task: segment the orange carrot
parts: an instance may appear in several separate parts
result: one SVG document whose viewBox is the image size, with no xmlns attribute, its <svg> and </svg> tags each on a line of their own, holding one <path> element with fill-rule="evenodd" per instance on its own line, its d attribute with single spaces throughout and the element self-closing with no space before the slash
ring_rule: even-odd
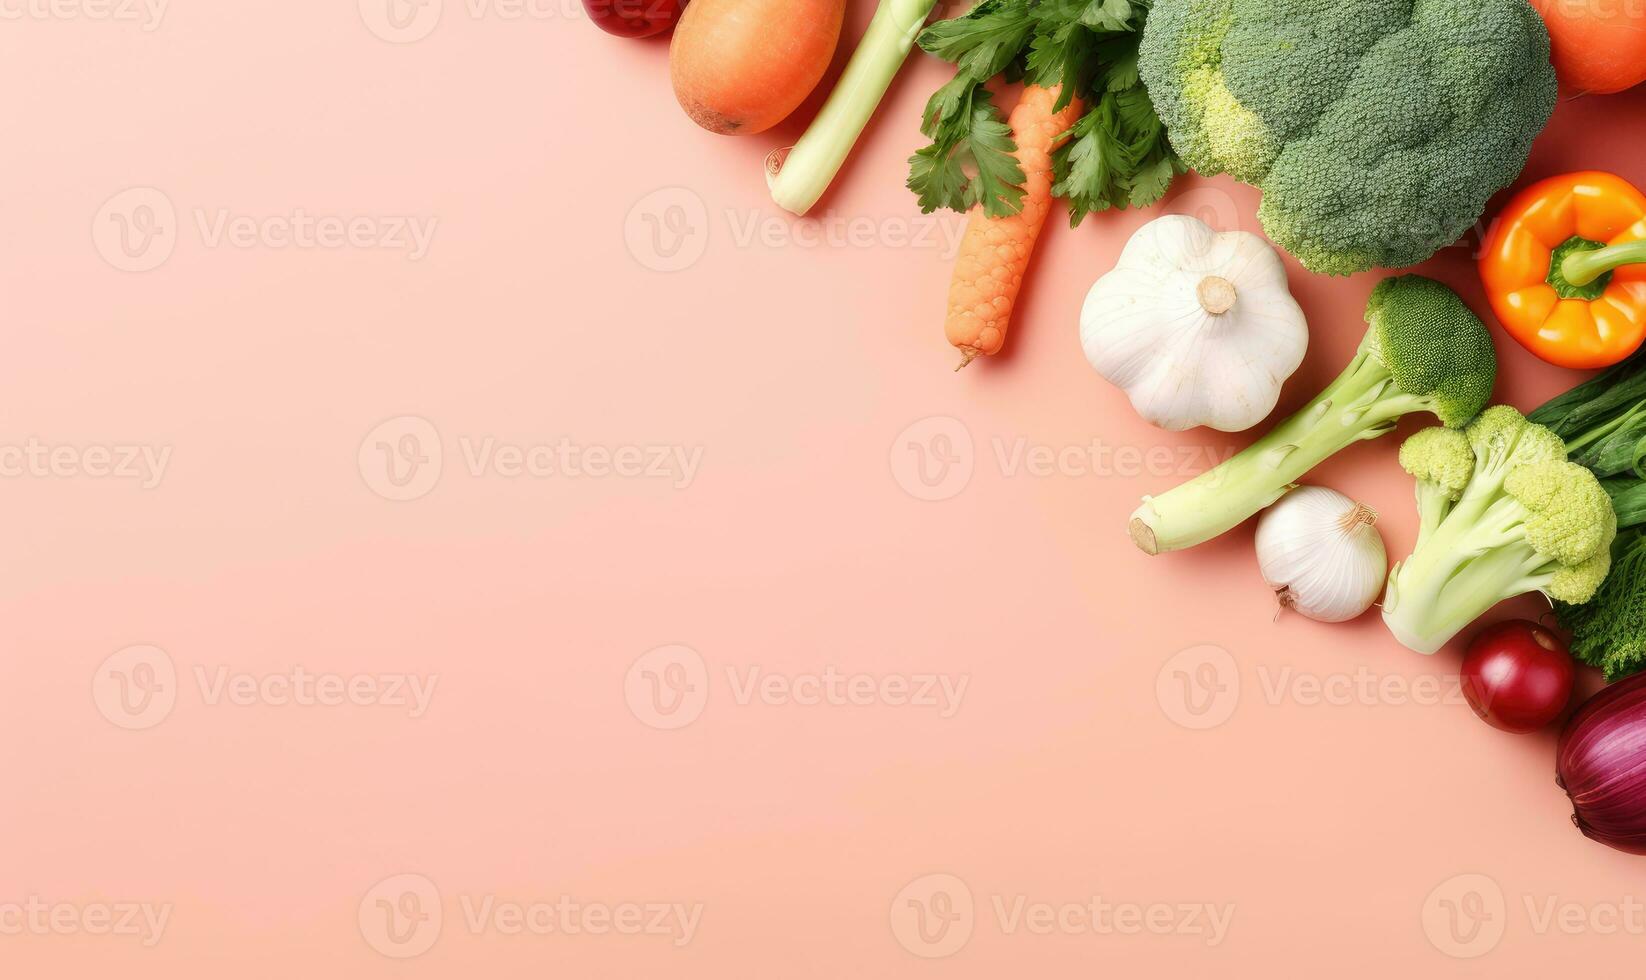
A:
<svg viewBox="0 0 1646 980">
<path fill-rule="evenodd" d="M 1058 137 L 1068 131 L 1084 112 L 1081 100 L 1075 97 L 1063 110 L 1053 113 L 1059 89 L 1027 86 L 1008 119 L 1017 147 L 1015 155 L 1026 177 L 1021 210 L 1016 215 L 988 218 L 980 205 L 971 208 L 951 283 L 945 329 L 949 342 L 964 355 L 956 371 L 980 355 L 993 355 L 1001 349 L 1027 265 L 1051 208 L 1053 177 L 1052 151 L 1058 147 Z"/>
</svg>

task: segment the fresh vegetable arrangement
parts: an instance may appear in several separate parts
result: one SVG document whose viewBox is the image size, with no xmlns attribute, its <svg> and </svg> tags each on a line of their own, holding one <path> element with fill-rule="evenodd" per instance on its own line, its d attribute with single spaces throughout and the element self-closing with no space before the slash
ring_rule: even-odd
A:
<svg viewBox="0 0 1646 980">
<path fill-rule="evenodd" d="M 1519 0 L 1394 5 L 1368 0 L 983 0 L 960 16 L 926 25 L 936 0 L 880 0 L 839 81 L 797 145 L 767 158 L 767 184 L 778 207 L 804 215 L 834 180 L 914 47 L 953 66 L 953 76 L 926 101 L 906 182 L 922 212 L 949 209 L 967 216 L 948 295 L 945 335 L 964 365 L 1002 350 L 1035 249 L 1060 198 L 1074 227 L 1094 212 L 1153 206 L 1188 168 L 1252 183 L 1264 193 L 1257 215 L 1269 239 L 1174 214 L 1144 223 L 1089 292 L 1077 322 L 1084 356 L 1142 418 L 1165 430 L 1247 431 L 1269 417 L 1308 348 L 1308 328 L 1277 246 L 1311 272 L 1338 275 L 1421 263 L 1477 222 L 1490 196 L 1516 180 L 1555 105 L 1557 82 L 1571 95 L 1617 92 L 1646 80 L 1646 10 Z M 1533 181 L 1511 198 L 1485 236 L 1478 268 L 1492 312 L 1519 345 L 1561 368 L 1608 368 L 1525 416 L 1507 404 L 1490 407 L 1498 357 L 1486 325 L 1448 285 L 1414 274 L 1386 278 L 1370 291 L 1357 353 L 1327 387 L 1228 461 L 1143 502 L 1127 521 L 1131 540 L 1148 555 L 1192 547 L 1256 516 L 1257 567 L 1281 608 L 1328 624 L 1358 618 L 1382 595 L 1382 618 L 1399 644 L 1433 654 L 1505 598 L 1541 592 L 1570 643 L 1544 624 L 1510 620 L 1475 634 L 1460 665 L 1464 693 L 1480 718 L 1509 733 L 1542 730 L 1568 709 L 1577 662 L 1599 668 L 1611 685 L 1568 720 L 1556 764 L 1582 832 L 1617 849 L 1646 854 L 1646 273 L 1646 195 L 1617 174 L 1582 171 Z M 762 132 L 791 115 L 823 79 L 839 44 L 845 0 L 583 0 L 592 17 L 607 32 L 635 38 L 675 28 L 669 66 L 679 104 L 703 128 L 722 134 Z M 1398 463 L 1412 479 L 1419 523 L 1414 546 L 1391 570 L 1374 509 L 1327 487 L 1297 485 L 1315 466 L 1355 442 L 1379 438 L 1415 412 L 1439 419 L 1399 445 Z M 1009 114 L 995 102 L 1021 83 Z"/>
<path fill-rule="evenodd" d="M 1456 239 L 1479 218 L 1490 195 L 1515 179 L 1556 103 L 1556 84 L 1545 27 L 1525 0 L 1476 0 L 1448 3 L 1391 4 L 1384 0 L 1276 3 L 1272 0 L 1155 0 L 1138 67 L 1175 147 L 1188 165 L 1203 174 L 1227 173 L 1264 191 L 1259 217 L 1268 236 L 1313 271 L 1337 275 L 1419 263 Z"/>
<path fill-rule="evenodd" d="M 1338 377 L 1305 406 L 1246 449 L 1203 474 L 1161 495 L 1146 498 L 1130 519 L 1131 540 L 1150 555 L 1194 546 L 1229 530 L 1273 502 L 1323 460 L 1355 442 L 1387 434 L 1406 413 L 1431 412 L 1450 428 L 1465 425 L 1480 411 L 1491 394 L 1496 374 L 1495 350 L 1484 325 L 1450 289 L 1431 279 L 1409 275 L 1386 279 L 1374 289 L 1366 307 L 1367 330 L 1355 356 Z"/>
<path fill-rule="evenodd" d="M 1055 197 L 1065 198 L 1074 227 L 1092 212 L 1156 203 L 1182 168 L 1137 73 L 1136 54 L 1149 5 L 1133 0 L 982 0 L 964 16 L 935 24 L 919 36 L 920 48 L 956 65 L 955 76 L 931 97 L 922 117 L 922 131 L 932 142 L 911 157 L 908 184 L 925 213 L 944 207 L 969 215 L 950 290 L 945 330 L 948 340 L 962 355 L 960 367 L 1002 348 L 1025 272 Z M 1004 123 L 986 84 L 997 77 L 1026 84 L 1018 103 Z"/>
</svg>

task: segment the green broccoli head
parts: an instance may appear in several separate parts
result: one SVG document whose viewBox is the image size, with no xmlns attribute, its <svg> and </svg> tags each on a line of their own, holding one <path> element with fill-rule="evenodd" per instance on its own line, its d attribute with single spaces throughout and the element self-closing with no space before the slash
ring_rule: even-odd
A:
<svg viewBox="0 0 1646 980">
<path fill-rule="evenodd" d="M 1448 427 L 1458 427 L 1470 421 L 1486 403 L 1495 384 L 1496 364 L 1495 349 L 1486 326 L 1451 289 L 1438 282 L 1415 274 L 1387 278 L 1374 288 L 1366 308 L 1367 334 L 1362 347 L 1387 368 L 1398 391 L 1418 399 Z"/>
<path fill-rule="evenodd" d="M 1526 0 L 1392 2 L 1377 0 L 1155 0 L 1141 44 L 1139 71 L 1176 151 L 1201 174 L 1228 173 L 1264 191 L 1259 215 L 1269 236 L 1313 271 L 1336 274 L 1416 264 L 1459 237 L 1478 219 L 1490 195 L 1516 178 L 1556 102 L 1556 85 L 1547 30 Z"/>
</svg>

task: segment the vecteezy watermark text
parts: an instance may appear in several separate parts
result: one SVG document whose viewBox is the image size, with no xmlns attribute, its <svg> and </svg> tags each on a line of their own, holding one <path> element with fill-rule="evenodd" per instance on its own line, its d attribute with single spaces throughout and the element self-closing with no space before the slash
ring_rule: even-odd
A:
<svg viewBox="0 0 1646 980">
<path fill-rule="evenodd" d="M 185 223 L 168 194 L 151 187 L 136 187 L 117 193 L 105 202 L 92 221 L 92 239 L 99 253 L 114 268 L 129 272 L 147 272 L 162 266 L 172 256 L 187 226 L 192 228 L 202 248 L 256 249 L 314 251 L 371 250 L 402 254 L 415 263 L 429 254 L 439 222 L 437 217 L 402 214 L 317 214 L 301 207 L 273 213 L 251 214 L 227 208 L 192 208 Z"/>
<path fill-rule="evenodd" d="M 201 704 L 207 708 L 259 706 L 313 708 L 384 708 L 405 712 L 410 719 L 422 718 L 428 711 L 440 676 L 436 674 L 378 673 L 344 673 L 312 670 L 300 665 L 277 671 L 249 672 L 222 665 L 194 664 L 185 676 L 192 679 Z M 128 730 L 150 729 L 165 720 L 176 706 L 180 691 L 180 675 L 174 660 L 163 650 L 149 644 L 120 649 L 99 665 L 92 679 L 93 701 L 108 721 Z"/>
<path fill-rule="evenodd" d="M 21 443 L 0 445 L 0 479 L 104 479 L 133 481 L 143 490 L 155 489 L 162 482 L 172 455 L 172 447 L 134 444 L 94 444 L 88 445 L 48 444 L 33 436 Z"/>
<path fill-rule="evenodd" d="M 170 903 L 134 902 L 50 902 L 34 894 L 21 901 L 0 902 L 0 936 L 88 936 L 138 939 L 142 946 L 151 948 L 161 942 L 174 906 Z"/>
<path fill-rule="evenodd" d="M 0 21 L 33 21 L 137 23 L 144 33 L 152 32 L 161 26 L 170 0 L 0 0 Z"/>
<path fill-rule="evenodd" d="M 582 444 L 567 437 L 532 443 L 510 442 L 491 436 L 457 436 L 458 456 L 470 478 L 593 480 L 614 479 L 657 481 L 682 491 L 694 482 L 703 458 L 703 447 L 674 444 Z M 443 475 L 447 453 L 443 439 L 432 422 L 417 416 L 399 416 L 379 424 L 361 441 L 357 456 L 360 474 L 370 490 L 391 501 L 411 501 L 432 493 Z"/>
<path fill-rule="evenodd" d="M 1377 672 L 1361 664 L 1347 671 L 1321 672 L 1298 670 L 1290 666 L 1259 663 L 1245 672 L 1228 649 L 1207 643 L 1179 651 L 1164 662 L 1156 677 L 1156 701 L 1167 718 L 1185 728 L 1201 730 L 1217 727 L 1230 719 L 1246 694 L 1255 690 L 1261 702 L 1271 707 L 1288 704 L 1304 707 L 1387 707 L 1467 705 L 1460 678 L 1454 674 L 1427 673 L 1414 675 Z M 1248 673 L 1256 679 L 1255 687 L 1249 682 Z"/>
<path fill-rule="evenodd" d="M 635 203 L 624 218 L 623 235 L 629 253 L 643 267 L 654 272 L 678 272 L 694 266 L 704 255 L 717 232 L 736 249 L 796 250 L 883 249 L 929 251 L 942 262 L 954 258 L 964 233 L 965 217 L 953 214 L 897 214 L 881 217 L 825 211 L 802 218 L 770 211 L 726 209 L 712 216 L 701 195 L 687 188 L 673 187 L 656 190 Z"/>
<path fill-rule="evenodd" d="M 1185 478 L 1209 470 L 1233 455 L 1238 450 L 1204 445 L 1154 446 L 1112 445 L 1096 438 L 1083 442 L 1058 445 L 1034 442 L 1025 437 L 993 435 L 988 441 L 990 452 L 984 456 L 1002 478 L 1132 479 L 1140 477 Z M 978 468 L 979 456 L 971 429 L 962 421 L 950 416 L 930 416 L 908 425 L 892 441 L 889 459 L 894 480 L 904 491 L 919 500 L 933 502 L 954 498 L 966 488 Z"/>
<path fill-rule="evenodd" d="M 1475 872 L 1451 876 L 1433 888 L 1425 898 L 1420 912 L 1423 931 L 1435 949 L 1460 960 L 1480 957 L 1492 951 L 1511 928 L 1535 935 L 1646 937 L 1646 902 L 1632 894 L 1592 899 L 1528 892 L 1510 897 L 1493 877 Z"/>
<path fill-rule="evenodd" d="M 506 897 L 491 893 L 465 893 L 457 896 L 461 926 L 471 935 L 575 939 L 634 938 L 665 942 L 676 948 L 689 944 L 697 933 L 705 906 L 700 902 L 660 901 L 606 901 L 585 899 L 566 894 L 550 897 Z M 422 874 L 400 874 L 380 881 L 366 892 L 358 907 L 358 926 L 367 944 L 382 955 L 399 959 L 415 957 L 429 950 L 438 941 L 446 920 L 444 899 L 434 882 Z"/>
<path fill-rule="evenodd" d="M 889 915 L 893 936 L 906 951 L 923 958 L 943 958 L 959 952 L 971 938 L 980 922 L 991 923 L 1001 935 L 1124 937 L 1151 936 L 1192 936 L 1214 948 L 1226 940 L 1236 908 L 1232 903 L 1115 900 L 1099 894 L 1064 900 L 1033 899 L 1022 893 L 994 893 L 987 896 L 988 915 L 980 917 L 972 891 L 962 879 L 949 873 L 925 874 L 906 884 L 892 900 Z"/>
<path fill-rule="evenodd" d="M 969 674 L 848 672 L 829 664 L 818 671 L 783 672 L 752 665 L 725 665 L 723 677 L 734 705 L 861 708 L 880 707 L 931 711 L 944 720 L 959 712 L 971 679 Z M 651 650 L 634 661 L 625 677 L 624 694 L 631 711 L 644 723 L 658 729 L 677 729 L 689 724 L 701 715 L 709 699 L 711 676 L 707 663 L 697 651 L 684 645 L 673 644 Z"/>
</svg>

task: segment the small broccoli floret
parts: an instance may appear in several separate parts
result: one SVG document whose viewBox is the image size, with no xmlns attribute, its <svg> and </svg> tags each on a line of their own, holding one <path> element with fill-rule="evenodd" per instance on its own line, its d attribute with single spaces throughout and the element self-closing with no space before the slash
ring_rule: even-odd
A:
<svg viewBox="0 0 1646 980">
<path fill-rule="evenodd" d="M 1403 415 L 1419 411 L 1433 412 L 1448 426 L 1460 426 L 1481 410 L 1495 382 L 1495 351 L 1485 326 L 1450 289 L 1432 280 L 1410 275 L 1387 279 L 1374 289 L 1366 309 L 1367 331 L 1353 360 L 1317 397 L 1239 455 L 1160 496 L 1149 498 L 1133 513 L 1130 528 L 1134 543 L 1150 554 L 1193 546 L 1228 530 L 1270 504 L 1319 462 L 1358 440 L 1375 438 L 1393 429 Z"/>
<path fill-rule="evenodd" d="M 1406 440 L 1399 449 L 1399 460 L 1403 469 L 1413 476 L 1420 520 L 1419 541 L 1425 539 L 1444 518 L 1461 495 L 1473 472 L 1474 458 L 1467 437 L 1458 428 L 1432 427 L 1420 431 Z"/>
<path fill-rule="evenodd" d="M 1436 524 L 1423 533 L 1411 556 L 1392 570 L 1383 612 L 1387 625 L 1404 646 L 1430 654 L 1499 601 L 1534 590 L 1566 603 L 1586 603 L 1607 577 L 1617 525 L 1610 498 L 1592 472 L 1565 459 L 1562 441 L 1546 428 L 1528 422 L 1513 408 L 1499 406 L 1486 410 L 1463 434 L 1474 462 L 1461 494 Z M 1418 461 L 1438 460 L 1449 473 L 1459 465 L 1442 450 L 1436 437 L 1419 434 L 1424 439 L 1401 456 Z"/>
<path fill-rule="evenodd" d="M 1547 29 L 1526 0 L 1403 3 L 1373 0 L 1154 0 L 1140 50 L 1139 70 L 1174 147 L 1187 164 L 1203 174 L 1227 173 L 1264 190 L 1259 216 L 1269 236 L 1314 271 L 1333 274 L 1416 264 L 1459 237 L 1478 219 L 1490 195 L 1516 178 L 1556 102 L 1556 84 Z"/>
<path fill-rule="evenodd" d="M 1430 427 L 1416 433 L 1404 442 L 1399 451 L 1399 460 L 1402 467 L 1422 484 L 1426 484 L 1438 497 L 1448 502 L 1457 502 L 1473 471 L 1474 456 L 1467 438 L 1460 430 L 1442 427 Z"/>
</svg>

